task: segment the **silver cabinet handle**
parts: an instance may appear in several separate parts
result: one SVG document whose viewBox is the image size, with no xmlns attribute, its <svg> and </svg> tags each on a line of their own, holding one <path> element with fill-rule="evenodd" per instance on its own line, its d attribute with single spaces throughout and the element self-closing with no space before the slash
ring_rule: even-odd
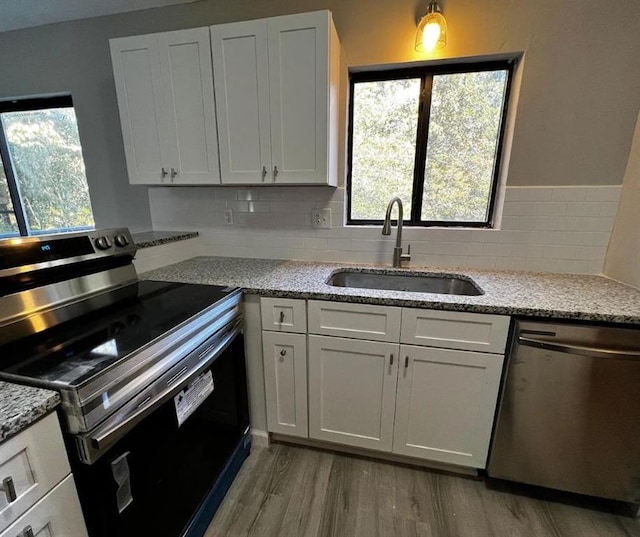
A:
<svg viewBox="0 0 640 537">
<path fill-rule="evenodd" d="M 393 365 L 394 361 L 394 355 L 392 352 L 390 355 L 390 365 Z"/>
<path fill-rule="evenodd" d="M 285 315 L 283 311 L 280 312 L 279 321 L 281 323 L 283 323 L 285 319 Z"/>
<path fill-rule="evenodd" d="M 4 492 L 8 503 L 12 503 L 17 499 L 17 495 L 13 479 L 11 476 L 10 476 L 3 479 L 0 487 L 0 491 Z"/>
<path fill-rule="evenodd" d="M 22 534 L 18 537 L 34 537 L 34 533 L 32 527 L 30 526 L 26 526 L 21 533 Z"/>
<path fill-rule="evenodd" d="M 266 166 L 263 166 L 261 174 L 262 178 L 262 180 L 263 182 L 267 174 Z"/>
<path fill-rule="evenodd" d="M 405 369 L 408 368 L 409 360 L 409 356 L 407 356 L 409 355 L 405 356 L 405 361 L 404 365 Z"/>
<path fill-rule="evenodd" d="M 162 169 L 161 167 L 161 179 L 164 179 L 168 174 L 167 170 L 163 167 Z"/>
<path fill-rule="evenodd" d="M 273 181 L 275 182 L 277 177 L 279 173 L 277 166 L 274 166 L 273 175 Z"/>
<path fill-rule="evenodd" d="M 178 174 L 178 171 L 174 168 L 172 166 L 171 171 L 171 177 L 172 181 Z"/>
<path fill-rule="evenodd" d="M 280 351 L 280 355 L 283 356 L 287 355 L 286 354 L 286 350 L 284 349 L 283 349 Z"/>
</svg>

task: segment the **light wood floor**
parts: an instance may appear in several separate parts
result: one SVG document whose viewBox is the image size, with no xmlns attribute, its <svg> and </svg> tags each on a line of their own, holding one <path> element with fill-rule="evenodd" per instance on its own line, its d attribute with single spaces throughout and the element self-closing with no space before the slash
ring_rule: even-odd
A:
<svg viewBox="0 0 640 537">
<path fill-rule="evenodd" d="M 269 448 L 255 448 L 240 472 L 206 533 L 206 537 L 237 537 L 246 536 L 275 537 L 517 537 L 610 537 L 627 536 L 640 537 L 640 521 L 582 507 L 547 501 L 488 488 L 482 480 L 462 477 L 352 456 L 281 444 L 274 444 Z"/>
</svg>

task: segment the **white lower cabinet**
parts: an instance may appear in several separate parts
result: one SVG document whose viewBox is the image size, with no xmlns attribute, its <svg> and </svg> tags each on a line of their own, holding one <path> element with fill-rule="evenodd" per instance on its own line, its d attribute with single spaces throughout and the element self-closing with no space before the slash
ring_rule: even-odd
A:
<svg viewBox="0 0 640 537">
<path fill-rule="evenodd" d="M 307 306 L 309 335 L 263 332 L 267 410 L 269 431 L 296 436 L 307 436 L 306 410 L 308 402 L 308 438 L 316 440 L 464 467 L 485 469 L 495 413 L 510 322 L 510 317 L 504 316 L 309 300 Z M 264 302 L 263 328 L 274 326 L 272 303 Z M 302 300 L 292 299 L 291 307 L 303 312 Z M 308 344 L 308 355 L 304 356 L 305 337 Z M 283 328 L 293 331 L 293 327 L 283 323 Z"/>
<path fill-rule="evenodd" d="M 21 517 L 3 532 L 0 537 L 26 537 L 30 535 L 38 537 L 87 537 L 87 532 L 73 479 L 70 474 L 50 492 Z"/>
<path fill-rule="evenodd" d="M 307 402 L 307 353 L 306 334 L 283 333 L 263 331 L 263 354 L 265 377 L 265 390 L 267 406 L 267 422 L 269 431 L 293 436 L 308 437 Z"/>
<path fill-rule="evenodd" d="M 309 438 L 382 451 L 391 451 L 393 442 L 393 423 L 395 407 L 399 344 L 394 344 L 309 335 Z"/>
<path fill-rule="evenodd" d="M 393 449 L 393 453 L 452 464 L 477 468 L 485 468 L 498 393 L 503 361 L 503 355 L 403 345 L 400 350 L 401 362 L 398 380 Z"/>
</svg>

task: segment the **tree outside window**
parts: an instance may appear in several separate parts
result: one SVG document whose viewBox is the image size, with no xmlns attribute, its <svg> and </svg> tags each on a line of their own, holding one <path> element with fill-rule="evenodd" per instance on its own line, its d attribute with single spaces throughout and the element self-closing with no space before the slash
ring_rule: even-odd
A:
<svg viewBox="0 0 640 537">
<path fill-rule="evenodd" d="M 76 118 L 70 97 L 57 97 L 49 99 L 30 99 L 0 103 L 0 153 L 2 157 L 2 167 L 0 171 L 0 236 L 27 235 L 91 229 L 95 225 L 92 212 Z"/>
</svg>

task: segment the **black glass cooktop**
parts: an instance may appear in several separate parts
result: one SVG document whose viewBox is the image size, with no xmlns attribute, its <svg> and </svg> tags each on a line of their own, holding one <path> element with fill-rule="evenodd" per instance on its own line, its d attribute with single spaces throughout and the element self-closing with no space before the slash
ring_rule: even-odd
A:
<svg viewBox="0 0 640 537">
<path fill-rule="evenodd" d="M 68 386 L 78 386 L 101 370 L 122 359 L 233 292 L 233 288 L 213 286 L 152 281 L 141 281 L 118 291 L 114 303 L 40 333 L 0 347 L 0 378 L 14 378 L 18 376 L 38 384 L 55 383 Z"/>
</svg>

